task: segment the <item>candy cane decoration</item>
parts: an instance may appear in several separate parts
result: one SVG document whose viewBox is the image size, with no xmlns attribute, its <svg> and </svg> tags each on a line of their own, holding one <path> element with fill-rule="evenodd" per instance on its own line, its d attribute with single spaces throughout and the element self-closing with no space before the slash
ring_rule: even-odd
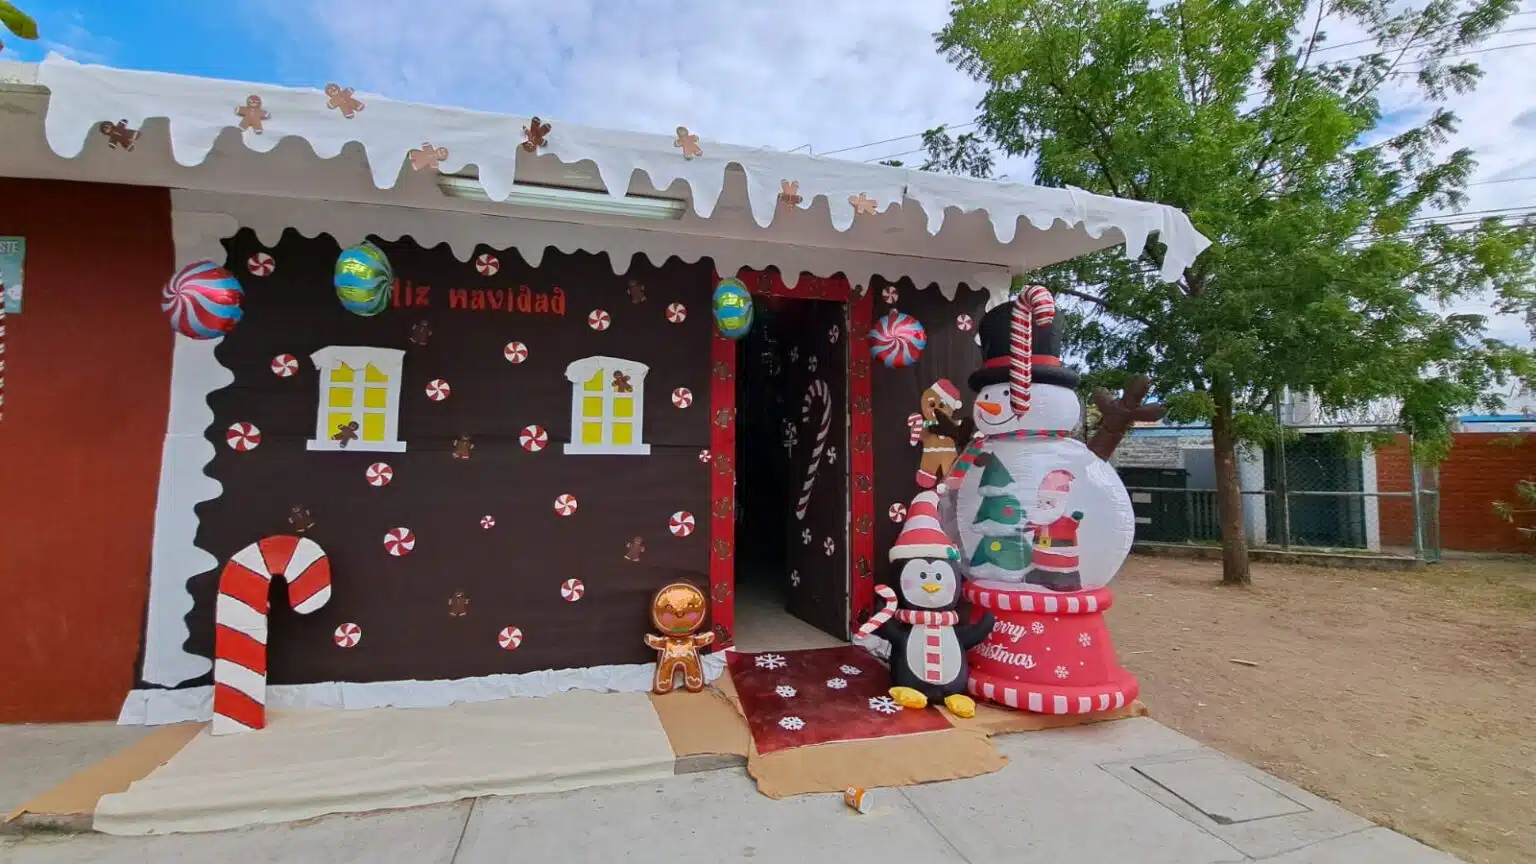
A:
<svg viewBox="0 0 1536 864">
<path fill-rule="evenodd" d="M 925 422 L 923 416 L 919 413 L 915 413 L 908 414 L 907 423 L 909 430 L 909 444 L 916 447 L 920 442 L 922 433 L 925 428 Z"/>
<path fill-rule="evenodd" d="M 817 379 L 812 381 L 807 391 L 802 408 L 802 422 L 809 422 L 811 415 L 812 407 L 818 396 L 822 405 L 822 415 L 809 460 L 806 479 L 799 497 L 795 514 L 797 520 L 805 520 L 821 457 L 825 448 L 830 429 L 831 412 L 830 393 L 824 380 Z"/>
<path fill-rule="evenodd" d="M 869 618 L 856 632 L 855 638 L 871 636 L 884 623 L 892 618 L 897 609 L 898 603 L 896 593 L 891 587 L 882 584 L 874 586 L 874 593 L 884 599 L 884 607 Z"/>
<path fill-rule="evenodd" d="M 1011 406 L 1015 414 L 1022 414 L 1029 410 L 1032 378 L 1032 349 L 1033 327 L 1049 325 L 1054 319 L 1056 310 L 1053 299 L 1045 287 L 1036 285 L 1023 290 L 1017 297 L 1011 315 L 1010 354 L 1010 392 Z"/>
<path fill-rule="evenodd" d="M 4 356 L 5 344 L 5 293 L 3 282 L 0 282 L 0 419 L 3 419 L 3 393 L 5 360 Z"/>
<path fill-rule="evenodd" d="M 233 555 L 221 573 L 215 612 L 213 735 L 235 733 L 265 728 L 269 594 L 271 578 L 281 576 L 288 584 L 289 603 L 296 612 L 304 615 L 323 607 L 331 597 L 331 576 L 328 556 L 314 540 L 290 535 L 275 535 L 249 545 Z"/>
</svg>

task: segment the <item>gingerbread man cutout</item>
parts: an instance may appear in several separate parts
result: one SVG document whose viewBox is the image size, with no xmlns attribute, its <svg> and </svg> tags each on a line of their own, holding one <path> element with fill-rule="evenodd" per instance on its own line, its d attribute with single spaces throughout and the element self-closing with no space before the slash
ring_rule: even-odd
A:
<svg viewBox="0 0 1536 864">
<path fill-rule="evenodd" d="M 877 211 L 877 201 L 871 198 L 864 193 L 859 193 L 858 195 L 849 197 L 849 202 L 853 207 L 856 215 L 874 215 Z"/>
<path fill-rule="evenodd" d="M 643 538 L 639 536 L 635 536 L 625 544 L 626 550 L 624 556 L 625 560 L 633 562 L 640 562 L 640 556 L 645 552 L 645 547 Z"/>
<path fill-rule="evenodd" d="M 302 534 L 314 526 L 315 521 L 310 510 L 300 506 L 293 506 L 287 519 L 292 531 Z"/>
<path fill-rule="evenodd" d="M 536 116 L 531 118 L 530 125 L 523 128 L 525 139 L 521 146 L 525 152 L 535 153 L 541 148 L 547 146 L 547 138 L 552 128 L 548 122 L 542 122 L 540 118 Z"/>
<path fill-rule="evenodd" d="M 614 393 L 629 393 L 633 392 L 633 387 L 627 374 L 621 371 L 616 371 L 613 373 L 612 386 Z"/>
<path fill-rule="evenodd" d="M 115 124 L 104 121 L 98 127 L 99 131 L 108 138 L 110 149 L 121 149 L 125 151 L 132 151 L 139 135 L 138 131 L 128 127 L 126 119 L 121 119 Z"/>
<path fill-rule="evenodd" d="M 357 421 L 350 421 L 346 423 L 338 425 L 336 433 L 332 436 L 332 440 L 338 442 L 338 446 L 343 449 L 347 448 L 348 443 L 359 438 L 358 432 L 359 424 Z"/>
<path fill-rule="evenodd" d="M 412 168 L 417 171 L 430 169 L 435 170 L 439 167 L 440 163 L 448 159 L 449 153 L 448 148 L 436 147 L 425 141 L 420 148 L 409 151 L 408 156 Z"/>
<path fill-rule="evenodd" d="M 682 149 L 685 160 L 690 160 L 695 157 L 703 155 L 703 151 L 699 144 L 699 135 L 691 134 L 686 126 L 678 126 L 676 130 L 676 138 L 673 146 Z"/>
<path fill-rule="evenodd" d="M 470 436 L 466 435 L 462 435 L 455 440 L 453 446 L 453 458 L 456 460 L 467 460 L 471 458 L 471 454 L 474 446 Z"/>
<path fill-rule="evenodd" d="M 645 286 L 636 280 L 630 279 L 627 284 L 627 292 L 633 304 L 637 305 L 643 303 L 646 299 Z"/>
<path fill-rule="evenodd" d="M 702 664 L 698 649 L 713 644 L 717 635 L 713 632 L 698 632 L 704 625 L 707 609 L 706 596 L 695 586 L 683 581 L 664 586 L 654 597 L 651 612 L 652 623 L 663 635 L 645 634 L 645 644 L 659 652 L 652 692 L 661 695 L 674 691 L 676 674 L 681 671 L 685 690 L 699 693 L 704 687 Z"/>
<path fill-rule="evenodd" d="M 455 592 L 448 601 L 449 611 L 450 617 L 460 618 L 466 616 L 470 602 L 470 600 L 462 590 Z"/>
<path fill-rule="evenodd" d="M 365 104 L 354 96 L 354 88 L 343 88 L 334 82 L 326 84 L 324 91 L 328 97 L 327 108 L 339 110 L 344 118 L 351 119 L 359 112 L 365 109 Z"/>
<path fill-rule="evenodd" d="M 409 342 L 414 345 L 421 347 L 426 347 L 432 334 L 432 329 L 427 321 L 421 321 L 413 326 L 409 338 Z"/>
<path fill-rule="evenodd" d="M 259 95 L 249 95 L 244 105 L 236 108 L 234 113 L 241 118 L 239 125 L 241 131 L 250 130 L 257 134 L 264 133 L 263 122 L 271 118 L 270 113 L 263 108 L 263 101 Z"/>
<path fill-rule="evenodd" d="M 781 181 L 781 190 L 778 197 L 781 203 L 790 207 L 798 206 L 803 200 L 799 192 L 799 181 L 785 179 Z"/>
</svg>

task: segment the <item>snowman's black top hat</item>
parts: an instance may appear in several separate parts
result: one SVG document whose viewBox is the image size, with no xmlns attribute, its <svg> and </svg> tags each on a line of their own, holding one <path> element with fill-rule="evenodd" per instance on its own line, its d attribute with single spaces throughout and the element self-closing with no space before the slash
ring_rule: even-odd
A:
<svg viewBox="0 0 1536 864">
<path fill-rule="evenodd" d="M 984 366 L 970 375 L 967 382 L 971 390 L 977 392 L 987 386 L 1008 382 L 1013 359 L 1012 348 L 1012 316 L 1018 300 L 1013 299 L 988 311 L 980 320 L 979 335 L 984 357 Z M 1081 380 L 1078 372 L 1062 364 L 1060 357 L 1061 341 L 1054 318 L 1043 323 L 1036 320 L 1032 329 L 1032 348 L 1030 355 L 1033 382 L 1075 388 Z"/>
</svg>

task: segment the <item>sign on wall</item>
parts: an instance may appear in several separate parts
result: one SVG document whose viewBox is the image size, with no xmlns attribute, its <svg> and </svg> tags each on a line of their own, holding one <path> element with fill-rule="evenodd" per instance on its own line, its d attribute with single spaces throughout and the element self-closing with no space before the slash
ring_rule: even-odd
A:
<svg viewBox="0 0 1536 864">
<path fill-rule="evenodd" d="M 23 268 L 25 252 L 25 239 L 21 237 L 0 237 L 0 291 L 3 295 L 6 314 L 17 314 L 21 312 L 23 292 Z"/>
</svg>

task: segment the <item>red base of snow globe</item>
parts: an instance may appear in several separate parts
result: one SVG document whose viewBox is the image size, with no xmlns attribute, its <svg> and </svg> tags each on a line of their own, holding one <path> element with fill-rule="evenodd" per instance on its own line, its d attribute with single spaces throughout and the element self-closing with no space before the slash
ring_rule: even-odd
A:
<svg viewBox="0 0 1536 864">
<path fill-rule="evenodd" d="M 1118 664 L 1102 613 L 1112 605 L 1112 593 L 1106 588 L 1066 593 L 1041 593 L 984 583 L 966 583 L 964 596 L 975 607 L 992 611 L 997 621 L 985 642 L 967 652 L 970 671 L 968 690 L 975 697 L 1015 709 L 1047 714 L 1084 714 L 1121 708 L 1134 701 L 1139 691 L 1138 681 Z"/>
</svg>

